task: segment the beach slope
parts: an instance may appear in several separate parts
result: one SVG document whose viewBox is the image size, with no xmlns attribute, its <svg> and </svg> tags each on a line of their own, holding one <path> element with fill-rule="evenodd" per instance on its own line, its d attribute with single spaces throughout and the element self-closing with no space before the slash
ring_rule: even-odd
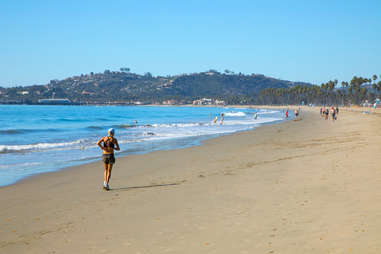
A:
<svg viewBox="0 0 381 254">
<path fill-rule="evenodd" d="M 316 109 L 304 109 L 302 115 L 303 120 L 265 126 L 255 130 L 222 137 L 205 142 L 202 146 L 118 158 L 113 172 L 110 192 L 102 191 L 103 165 L 99 162 L 33 177 L 14 185 L 0 188 L 0 253 L 236 253 L 381 253 L 381 127 L 381 118 L 379 114 L 365 114 L 341 111 L 337 122 L 323 120 Z"/>
</svg>

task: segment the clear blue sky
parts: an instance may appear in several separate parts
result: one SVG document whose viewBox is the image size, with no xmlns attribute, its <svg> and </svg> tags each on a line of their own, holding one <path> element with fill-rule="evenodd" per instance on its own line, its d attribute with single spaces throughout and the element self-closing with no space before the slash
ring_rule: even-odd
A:
<svg viewBox="0 0 381 254">
<path fill-rule="evenodd" d="M 258 73 L 278 78 L 295 81 L 305 81 L 319 84 L 331 79 L 350 80 L 353 75 L 370 76 L 374 74 L 381 75 L 381 0 L 315 1 L 293 1 L 289 0 L 245 1 L 241 0 L 227 1 L 168 1 L 162 0 L 158 1 L 78 1 L 0 0 L 0 86 L 6 87 L 18 85 L 44 84 L 53 79 L 60 79 L 83 73 L 102 72 L 106 69 L 117 70 L 121 67 L 130 67 L 132 72 L 141 73 L 150 72 L 154 75 L 189 73 L 215 69 L 221 71 L 225 69 L 246 73 Z"/>
</svg>

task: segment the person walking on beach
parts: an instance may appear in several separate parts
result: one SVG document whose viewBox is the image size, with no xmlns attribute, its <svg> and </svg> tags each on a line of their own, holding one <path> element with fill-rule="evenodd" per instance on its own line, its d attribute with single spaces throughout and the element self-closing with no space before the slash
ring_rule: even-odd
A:
<svg viewBox="0 0 381 254">
<path fill-rule="evenodd" d="M 336 110 L 333 106 L 331 112 L 332 116 L 332 120 L 335 121 L 336 119 Z"/>
<path fill-rule="evenodd" d="M 114 138 L 115 130 L 112 128 L 108 130 L 108 136 L 103 138 L 99 140 L 97 144 L 103 151 L 102 159 L 104 163 L 105 170 L 104 175 L 104 182 L 103 189 L 108 190 L 110 189 L 109 184 L 112 169 L 115 162 L 114 150 L 115 150 L 119 151 L 120 149 L 118 142 L 116 138 Z"/>
<path fill-rule="evenodd" d="M 325 120 L 328 120 L 329 113 L 329 109 L 327 108 L 326 107 L 325 114 Z"/>
</svg>

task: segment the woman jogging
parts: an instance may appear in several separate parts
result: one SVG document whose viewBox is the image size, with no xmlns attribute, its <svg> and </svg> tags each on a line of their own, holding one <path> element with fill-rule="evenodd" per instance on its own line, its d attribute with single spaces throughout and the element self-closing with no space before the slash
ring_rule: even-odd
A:
<svg viewBox="0 0 381 254">
<path fill-rule="evenodd" d="M 114 150 L 115 150 L 119 151 L 120 149 L 118 142 L 116 138 L 114 138 L 115 130 L 112 128 L 108 130 L 108 136 L 103 138 L 99 140 L 97 144 L 103 151 L 102 159 L 103 159 L 104 164 L 105 168 L 104 177 L 104 182 L 103 189 L 108 190 L 110 189 L 109 184 L 112 169 L 113 165 L 115 162 Z"/>
</svg>

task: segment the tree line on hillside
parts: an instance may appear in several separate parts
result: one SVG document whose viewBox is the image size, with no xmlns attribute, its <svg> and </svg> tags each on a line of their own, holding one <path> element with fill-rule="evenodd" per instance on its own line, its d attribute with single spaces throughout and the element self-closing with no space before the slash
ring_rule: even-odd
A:
<svg viewBox="0 0 381 254">
<path fill-rule="evenodd" d="M 303 101 L 305 104 L 328 105 L 358 105 L 366 103 L 373 104 L 380 94 L 381 90 L 381 81 L 377 82 L 378 76 L 373 74 L 372 78 L 366 78 L 354 76 L 350 82 L 342 81 L 339 86 L 338 80 L 331 81 L 321 84 L 321 86 L 313 85 L 315 86 L 306 86 L 300 85 L 288 88 L 271 88 L 263 89 L 258 96 L 257 100 L 258 104 L 273 104 L 277 105 L 288 104 L 301 104 Z"/>
<path fill-rule="evenodd" d="M 371 103 L 380 95 L 381 87 L 381 81 L 376 82 L 378 78 L 376 74 L 371 78 L 355 77 L 349 82 L 330 81 L 319 86 L 303 82 L 294 82 L 272 78 L 261 74 L 244 74 L 226 70 L 222 73 L 215 70 L 211 70 L 204 72 L 166 76 L 154 76 L 148 72 L 143 75 L 130 72 L 130 68 L 120 68 L 120 71 L 114 71 L 106 70 L 102 73 L 92 73 L 79 75 L 60 80 L 52 80 L 46 85 L 22 86 L 6 88 L 0 87 L 0 103 L 7 104 L 11 103 L 22 104 L 38 104 L 39 99 L 54 98 L 67 98 L 74 104 L 167 104 L 169 100 L 171 104 L 191 104 L 195 100 L 206 98 L 222 101 L 230 105 L 267 104 L 279 105 L 290 104 L 301 104 L 299 103 L 322 105 L 337 105 L 360 104 L 366 101 Z"/>
</svg>

